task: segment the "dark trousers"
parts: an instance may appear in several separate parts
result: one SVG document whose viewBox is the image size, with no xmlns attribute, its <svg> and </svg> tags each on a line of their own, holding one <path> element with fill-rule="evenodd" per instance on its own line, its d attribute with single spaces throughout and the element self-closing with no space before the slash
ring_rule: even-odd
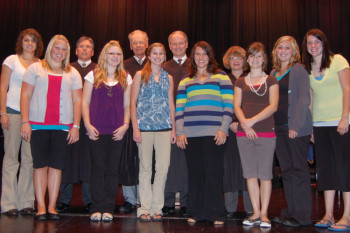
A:
<svg viewBox="0 0 350 233">
<path fill-rule="evenodd" d="M 164 206 L 170 207 L 174 207 L 175 205 L 175 199 L 176 193 L 172 192 L 165 192 L 164 194 L 165 198 L 164 202 Z M 180 203 L 181 207 L 186 207 L 187 203 L 187 192 L 180 191 Z"/>
<path fill-rule="evenodd" d="M 188 170 L 188 198 L 187 207 L 188 215 L 197 220 L 206 220 L 211 221 L 222 220 L 225 213 L 225 208 L 223 194 L 223 165 L 224 145 L 218 146 L 215 144 L 214 137 L 210 136 L 206 137 L 202 137 L 188 138 L 188 144 L 185 153 Z"/>
<path fill-rule="evenodd" d="M 67 205 L 70 205 L 73 193 L 73 183 L 61 183 L 58 201 L 56 202 L 61 203 L 63 203 Z M 84 182 L 82 182 L 82 199 L 84 203 L 85 206 L 91 203 L 92 203 L 92 199 L 90 189 L 90 183 Z"/>
<path fill-rule="evenodd" d="M 117 141 L 112 140 L 112 135 L 99 135 L 99 139 L 95 141 L 90 140 L 89 145 L 90 146 L 92 167 L 91 172 L 91 191 L 93 203 L 90 211 L 91 213 L 98 212 L 105 213 L 103 212 L 114 213 L 115 201 L 118 188 L 118 181 L 119 171 L 118 171 L 124 139 Z"/>
<path fill-rule="evenodd" d="M 277 137 L 276 144 L 276 153 L 282 172 L 283 184 L 287 209 L 282 210 L 281 214 L 287 218 L 295 218 L 301 225 L 311 224 L 312 199 L 311 194 L 311 186 L 310 173 L 307 161 L 308 152 L 310 137 L 310 135 L 296 138 L 294 139 L 289 138 L 288 133 L 288 126 L 282 126 L 280 127 L 276 126 L 276 133 Z"/>
<path fill-rule="evenodd" d="M 337 127 L 335 126 L 333 127 L 315 127 L 313 128 L 315 143 L 316 167 L 318 179 L 317 182 L 317 186 L 318 190 L 322 191 L 327 190 L 334 190 L 348 192 L 350 191 L 350 174 L 349 170 L 350 166 L 350 131 L 343 135 L 340 135 L 337 131 Z"/>
</svg>

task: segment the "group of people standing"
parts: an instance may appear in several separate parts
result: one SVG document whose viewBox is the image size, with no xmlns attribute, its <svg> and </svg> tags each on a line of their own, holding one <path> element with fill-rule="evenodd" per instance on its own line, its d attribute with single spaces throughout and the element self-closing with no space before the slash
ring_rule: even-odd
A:
<svg viewBox="0 0 350 233">
<path fill-rule="evenodd" d="M 276 41 L 272 53 L 273 71 L 266 75 L 268 56 L 262 43 L 254 42 L 245 50 L 237 45 L 229 48 L 223 58 L 223 64 L 230 72 L 226 73 L 220 69 L 212 47 L 205 41 L 196 42 L 187 58 L 188 39 L 183 31 L 174 31 L 167 40 L 174 58 L 166 62 L 166 49 L 160 42 L 149 45 L 146 32 L 135 30 L 129 34 L 130 47 L 135 55 L 124 61 L 122 48 L 117 41 L 110 41 L 103 48 L 96 64 L 91 61 L 94 51 L 93 39 L 81 36 L 76 45 L 77 62 L 70 64 L 70 44 L 63 35 L 55 35 L 49 43 L 43 60 L 38 60 L 44 50 L 40 34 L 33 29 L 25 29 L 18 37 L 15 55 L 10 56 L 3 62 L 0 91 L 0 115 L 5 138 L 5 153 L 3 167 L 1 204 L 2 212 L 11 215 L 34 214 L 34 191 L 37 202 L 37 211 L 35 216 L 38 220 L 59 219 L 58 211 L 69 208 L 73 183 L 82 181 L 84 205 L 91 212 L 90 221 L 112 221 L 118 184 L 123 184 L 124 203 L 119 210 L 126 211 L 137 209 L 137 216 L 140 221 L 161 221 L 163 216 L 175 212 L 175 193 L 180 192 L 181 214 L 188 217 L 187 222 L 209 221 L 222 226 L 225 217 L 232 217 L 237 208 L 238 196 L 242 191 L 246 216 L 242 225 L 271 227 L 268 210 L 272 187 L 273 156 L 275 152 L 281 168 L 287 208 L 273 222 L 293 227 L 311 224 L 312 200 L 307 156 L 310 138 L 314 140 L 317 163 L 318 189 L 324 192 L 326 211 L 324 217 L 314 225 L 338 231 L 350 229 L 350 176 L 345 172 L 349 166 L 349 143 L 350 79 L 349 63 L 342 56 L 331 52 L 327 38 L 319 29 L 309 30 L 302 41 L 302 57 L 296 40 L 290 36 L 283 36 Z M 333 202 L 336 189 L 343 192 L 344 214 L 336 224 L 333 214 Z M 17 175 L 19 167 L 18 152 L 21 146 L 21 163 L 18 180 Z M 49 202 L 46 207 L 45 196 L 48 189 Z"/>
</svg>

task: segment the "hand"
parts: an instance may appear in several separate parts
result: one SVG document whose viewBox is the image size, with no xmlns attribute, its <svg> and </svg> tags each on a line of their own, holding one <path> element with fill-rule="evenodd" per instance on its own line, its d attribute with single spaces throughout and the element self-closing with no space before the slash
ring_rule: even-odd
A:
<svg viewBox="0 0 350 233">
<path fill-rule="evenodd" d="M 138 129 L 137 129 L 133 131 L 133 138 L 136 143 L 142 143 L 142 138 L 141 131 Z"/>
<path fill-rule="evenodd" d="M 218 130 L 214 139 L 216 141 L 216 145 L 221 145 L 225 143 L 226 141 L 226 137 L 227 137 L 226 133 L 225 133 L 220 130 Z"/>
<path fill-rule="evenodd" d="M 243 129 L 244 130 L 249 129 L 247 128 L 252 128 L 255 123 L 256 123 L 254 119 L 250 118 L 249 119 L 245 119 L 240 122 Z"/>
<path fill-rule="evenodd" d="M 90 139 L 95 141 L 98 140 L 99 133 L 97 129 L 93 126 L 91 124 L 87 126 L 86 127 L 87 133 Z"/>
<path fill-rule="evenodd" d="M 338 124 L 337 131 L 340 135 L 343 135 L 348 132 L 349 124 L 349 119 L 345 118 L 342 117 Z"/>
<path fill-rule="evenodd" d="M 293 139 L 297 137 L 298 135 L 298 133 L 297 132 L 293 130 L 289 130 L 289 138 Z"/>
<path fill-rule="evenodd" d="M 238 122 L 234 122 L 232 123 L 231 123 L 229 127 L 231 130 L 232 131 L 235 133 L 237 133 L 238 126 Z"/>
<path fill-rule="evenodd" d="M 30 142 L 31 138 L 31 135 L 32 131 L 31 127 L 29 123 L 24 123 L 23 125 L 22 123 L 21 132 L 21 136 L 26 142 Z"/>
<path fill-rule="evenodd" d="M 125 124 L 115 130 L 113 133 L 112 139 L 115 141 L 118 141 L 122 139 L 126 132 L 129 126 L 128 124 Z"/>
<path fill-rule="evenodd" d="M 175 144 L 176 142 L 176 135 L 175 130 L 172 130 L 171 135 L 171 144 Z"/>
<path fill-rule="evenodd" d="M 186 145 L 188 144 L 186 135 L 184 134 L 179 136 L 176 138 L 176 140 L 177 146 L 182 149 L 186 149 Z"/>
<path fill-rule="evenodd" d="M 258 139 L 258 137 L 256 133 L 253 128 L 249 128 L 245 130 L 245 132 L 247 136 L 248 139 L 253 140 Z"/>
<path fill-rule="evenodd" d="M 68 140 L 68 144 L 72 144 L 78 141 L 79 139 L 79 130 L 78 128 L 74 128 L 72 127 L 69 131 L 68 135 L 66 140 Z"/>
<path fill-rule="evenodd" d="M 10 125 L 10 121 L 6 113 L 5 115 L 1 115 L 1 124 L 3 129 L 9 130 Z"/>
<path fill-rule="evenodd" d="M 314 134 L 312 132 L 310 140 L 312 143 L 316 143 L 314 141 Z"/>
</svg>

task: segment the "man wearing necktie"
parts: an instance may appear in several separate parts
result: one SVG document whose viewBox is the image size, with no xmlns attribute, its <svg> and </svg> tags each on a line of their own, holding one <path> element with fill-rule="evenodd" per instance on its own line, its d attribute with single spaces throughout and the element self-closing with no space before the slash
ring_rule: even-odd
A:
<svg viewBox="0 0 350 233">
<path fill-rule="evenodd" d="M 187 195 L 187 167 L 185 158 L 184 151 L 175 144 L 171 144 L 171 157 L 170 166 L 168 172 L 167 180 L 165 188 L 165 194 L 164 207 L 162 210 L 164 215 L 173 215 L 175 212 L 175 194 L 180 191 L 180 196 L 181 214 L 186 217 Z M 190 59 L 186 55 L 186 51 L 188 47 L 188 41 L 187 36 L 184 32 L 180 31 L 175 31 L 169 35 L 168 39 L 169 47 L 173 55 L 173 58 L 165 63 L 164 64 L 164 68 L 169 74 L 173 76 L 174 86 L 174 100 L 176 100 L 176 94 L 179 83 L 184 76 L 189 73 Z"/>
<path fill-rule="evenodd" d="M 138 149 L 136 144 L 133 139 L 133 134 L 132 127 L 129 127 L 126 137 L 127 137 L 125 143 L 120 164 L 121 164 L 120 170 L 119 183 L 122 184 L 123 194 L 125 201 L 119 209 L 120 212 L 128 212 L 136 210 L 137 202 L 139 196 L 138 193 L 139 188 L 138 184 L 139 166 Z M 124 60 L 124 66 L 126 71 L 133 77 L 137 71 L 141 70 L 144 66 L 148 60 L 145 53 L 148 46 L 148 38 L 147 33 L 140 30 L 135 30 L 128 35 L 129 40 L 130 44 L 130 49 L 133 51 L 134 55 L 128 59 Z"/>
<path fill-rule="evenodd" d="M 82 197 L 86 211 L 88 211 L 92 202 L 90 190 L 90 173 L 91 167 L 90 156 L 87 143 L 88 139 L 83 121 L 81 119 L 80 132 L 80 140 L 73 144 L 69 145 L 68 154 L 66 162 L 66 168 L 62 172 L 62 179 L 59 197 L 57 202 L 56 209 L 59 213 L 68 210 L 70 207 L 70 202 L 72 198 L 73 190 L 73 183 L 82 183 Z M 91 71 L 95 69 L 96 63 L 92 62 L 91 58 L 94 54 L 94 43 L 91 37 L 81 36 L 76 43 L 76 53 L 78 60 L 70 64 L 79 72 L 82 79 Z"/>
</svg>

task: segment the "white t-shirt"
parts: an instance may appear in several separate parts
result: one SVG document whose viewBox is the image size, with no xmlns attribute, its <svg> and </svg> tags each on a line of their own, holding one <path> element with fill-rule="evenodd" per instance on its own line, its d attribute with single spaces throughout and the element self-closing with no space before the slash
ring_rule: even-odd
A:
<svg viewBox="0 0 350 233">
<path fill-rule="evenodd" d="M 93 71 L 91 71 L 83 78 L 87 81 L 88 81 L 93 84 L 94 82 L 95 77 L 94 76 Z M 132 83 L 132 78 L 130 74 L 128 74 L 127 79 L 128 86 L 129 85 L 133 84 Z M 118 81 L 112 81 L 114 82 L 110 82 L 106 83 L 106 85 L 111 86 L 117 85 L 118 83 Z"/>
<path fill-rule="evenodd" d="M 23 76 L 26 71 L 26 69 L 21 63 L 19 59 L 18 55 L 10 55 L 10 56 L 6 58 L 3 64 L 10 68 L 12 71 L 9 82 L 9 88 L 7 93 L 7 97 L 6 106 L 11 108 L 17 111 L 20 111 L 20 98 L 22 82 Z"/>
</svg>

